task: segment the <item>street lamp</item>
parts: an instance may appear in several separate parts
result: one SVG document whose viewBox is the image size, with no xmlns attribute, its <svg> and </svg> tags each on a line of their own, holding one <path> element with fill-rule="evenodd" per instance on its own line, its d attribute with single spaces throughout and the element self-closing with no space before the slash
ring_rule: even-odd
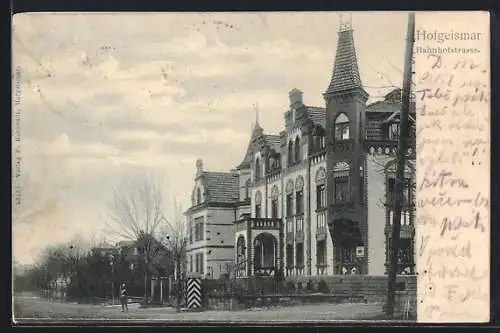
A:
<svg viewBox="0 0 500 333">
<path fill-rule="evenodd" d="M 111 277 L 112 295 L 112 303 L 114 306 L 115 302 L 115 293 L 114 276 L 114 260 L 115 258 L 113 254 L 110 254 L 109 257 L 111 269 L 112 276 Z"/>
</svg>

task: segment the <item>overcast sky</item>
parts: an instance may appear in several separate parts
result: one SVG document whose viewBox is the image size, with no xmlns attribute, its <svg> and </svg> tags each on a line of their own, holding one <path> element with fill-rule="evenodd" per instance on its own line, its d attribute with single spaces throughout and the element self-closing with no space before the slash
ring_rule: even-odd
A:
<svg viewBox="0 0 500 333">
<path fill-rule="evenodd" d="M 201 157 L 207 170 L 229 170 L 241 162 L 247 146 L 255 113 L 254 103 L 258 101 L 261 125 L 267 133 L 279 133 L 283 126 L 283 114 L 288 108 L 288 92 L 295 87 L 303 90 L 306 105 L 324 106 L 322 95 L 330 80 L 340 19 L 339 13 L 314 13 L 120 14 L 27 14 L 14 16 L 13 45 L 14 66 L 21 68 L 21 166 L 26 195 L 37 214 L 28 220 L 19 219 L 13 222 L 13 252 L 17 261 L 30 263 L 44 245 L 69 240 L 74 234 L 102 236 L 104 227 L 105 203 L 110 200 L 112 186 L 146 173 L 162 177 L 167 213 L 171 210 L 174 195 L 185 209 L 189 206 L 196 160 Z M 392 89 L 387 86 L 401 86 L 406 22 L 405 12 L 352 13 L 352 20 L 362 80 L 374 101 Z M 343 14 L 343 20 L 351 15 Z"/>
</svg>

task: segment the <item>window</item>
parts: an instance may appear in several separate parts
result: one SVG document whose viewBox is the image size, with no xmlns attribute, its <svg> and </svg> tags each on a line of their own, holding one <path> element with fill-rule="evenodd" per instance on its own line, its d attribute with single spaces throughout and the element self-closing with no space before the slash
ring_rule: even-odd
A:
<svg viewBox="0 0 500 333">
<path fill-rule="evenodd" d="M 293 245 L 291 244 L 287 244 L 286 249 L 286 263 L 287 267 L 293 267 L 294 263 L 293 252 Z"/>
<path fill-rule="evenodd" d="M 322 240 L 317 242 L 316 251 L 316 259 L 317 265 L 325 265 L 326 263 L 326 241 L 324 240 Z"/>
<path fill-rule="evenodd" d="M 303 232 L 303 224 L 304 220 L 302 216 L 296 218 L 296 231 L 299 232 Z"/>
<path fill-rule="evenodd" d="M 297 162 L 301 160 L 301 151 L 300 140 L 298 136 L 295 141 L 295 149 L 294 154 L 295 154 L 294 158 L 295 162 Z"/>
<path fill-rule="evenodd" d="M 262 217 L 261 213 L 262 207 L 261 209 L 261 204 L 256 204 L 255 207 L 255 218 L 260 218 Z"/>
<path fill-rule="evenodd" d="M 399 139 L 400 127 L 400 126 L 399 122 L 396 121 L 389 124 L 389 139 L 391 140 L 395 140 Z"/>
<path fill-rule="evenodd" d="M 277 198 L 273 198 L 271 202 L 271 217 L 274 218 L 278 218 L 278 200 Z"/>
<path fill-rule="evenodd" d="M 286 200 L 286 216 L 289 217 L 293 216 L 293 194 L 291 193 L 287 195 Z"/>
<path fill-rule="evenodd" d="M 325 140 L 324 136 L 320 134 L 317 134 L 313 136 L 312 150 L 316 152 L 321 151 L 324 147 L 325 149 L 324 144 Z"/>
<path fill-rule="evenodd" d="M 197 253 L 196 256 L 196 273 L 204 274 L 204 254 L 202 253 Z"/>
<path fill-rule="evenodd" d="M 203 217 L 195 218 L 194 225 L 195 241 L 200 241 L 204 239 L 204 222 Z"/>
<path fill-rule="evenodd" d="M 396 182 L 394 177 L 391 177 L 387 179 L 387 205 L 391 208 L 394 204 L 394 200 L 396 200 Z M 410 179 L 405 179 L 405 183 L 403 191 L 403 201 L 402 203 L 403 207 L 407 206 L 409 203 L 411 188 L 410 183 Z"/>
<path fill-rule="evenodd" d="M 255 164 L 255 173 L 254 178 L 256 181 L 260 180 L 261 176 L 261 169 L 260 160 L 261 159 L 257 158 Z"/>
<path fill-rule="evenodd" d="M 297 243 L 296 246 L 296 266 L 299 267 L 303 267 L 304 265 L 304 248 L 303 243 Z"/>
<path fill-rule="evenodd" d="M 318 210 L 326 207 L 326 196 L 325 185 L 323 184 L 321 184 L 317 186 L 316 196 L 317 198 L 317 208 Z"/>
<path fill-rule="evenodd" d="M 288 146 L 288 152 L 287 156 L 288 160 L 288 166 L 291 166 L 293 163 L 293 145 L 292 141 L 289 141 Z"/>
<path fill-rule="evenodd" d="M 359 180 L 360 184 L 359 193 L 359 199 L 360 203 L 363 203 L 364 201 L 364 195 L 365 191 L 364 184 L 365 184 L 364 179 L 364 171 L 363 167 L 360 167 L 360 176 Z"/>
<path fill-rule="evenodd" d="M 291 218 L 287 218 L 287 222 L 286 227 L 287 233 L 293 233 L 293 218 L 289 217 Z"/>
<path fill-rule="evenodd" d="M 191 224 L 190 222 L 189 229 L 189 243 L 191 244 L 193 241 L 193 229 L 191 225 Z"/>
<path fill-rule="evenodd" d="M 303 196 L 303 192 L 302 190 L 296 192 L 296 214 L 299 215 L 303 214 L 304 212 Z"/>
<path fill-rule="evenodd" d="M 398 252 L 398 274 L 412 274 L 413 270 L 413 250 L 411 244 L 412 240 L 403 238 L 400 240 Z M 388 240 L 388 248 L 389 254 L 392 250 L 392 240 L 390 237 Z"/>
<path fill-rule="evenodd" d="M 350 133 L 349 118 L 343 113 L 342 113 L 336 118 L 335 123 L 335 140 L 346 140 L 350 139 Z"/>
<path fill-rule="evenodd" d="M 270 155 L 267 161 L 268 161 L 267 166 L 268 170 L 270 171 L 274 170 L 279 169 L 280 165 L 280 158 L 279 154 L 272 154 L 274 155 Z"/>
<path fill-rule="evenodd" d="M 255 195 L 255 217 L 258 218 L 262 217 L 262 205 L 261 207 L 262 201 L 262 196 L 260 191 L 257 191 Z"/>
<path fill-rule="evenodd" d="M 344 202 L 348 200 L 348 195 L 349 191 L 348 184 L 348 177 L 342 176 L 340 177 L 335 177 L 334 179 L 335 195 L 335 202 Z"/>
<path fill-rule="evenodd" d="M 350 184 L 349 182 L 350 172 L 350 166 L 348 162 L 343 161 L 335 164 L 333 169 L 334 183 L 334 200 L 336 203 L 343 202 L 350 200 L 350 192 L 349 188 Z"/>
<path fill-rule="evenodd" d="M 410 225 L 410 212 L 407 210 L 403 209 L 401 212 L 401 216 L 400 225 Z M 392 225 L 393 223 L 394 214 L 392 210 L 390 210 L 389 213 L 389 224 Z"/>
<path fill-rule="evenodd" d="M 189 271 L 192 272 L 193 272 L 193 257 L 191 254 L 189 257 L 189 263 L 190 267 Z"/>
<path fill-rule="evenodd" d="M 317 229 L 326 228 L 326 212 L 324 211 L 317 214 Z"/>
<path fill-rule="evenodd" d="M 354 245 L 350 244 L 344 244 L 346 245 L 342 246 L 342 261 L 343 263 L 347 263 L 355 261 L 356 257 L 356 250 Z"/>
<path fill-rule="evenodd" d="M 316 179 L 315 177 L 316 187 L 316 207 L 318 210 L 326 207 L 327 203 L 326 196 L 326 189 L 325 185 L 326 181 L 326 171 L 322 166 L 316 173 Z"/>
</svg>

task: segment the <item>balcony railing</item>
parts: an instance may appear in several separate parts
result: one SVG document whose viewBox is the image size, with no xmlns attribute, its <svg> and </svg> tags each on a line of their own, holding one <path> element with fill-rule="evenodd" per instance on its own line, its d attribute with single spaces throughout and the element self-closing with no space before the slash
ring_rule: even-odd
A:
<svg viewBox="0 0 500 333">
<path fill-rule="evenodd" d="M 252 229 L 271 230 L 279 230 L 282 222 L 282 220 L 278 218 L 258 218 L 244 217 L 236 222 L 235 220 L 236 230 L 244 230 L 248 228 Z"/>
<path fill-rule="evenodd" d="M 251 228 L 254 229 L 268 229 L 279 230 L 281 222 L 281 219 L 275 218 L 251 218 Z"/>
</svg>

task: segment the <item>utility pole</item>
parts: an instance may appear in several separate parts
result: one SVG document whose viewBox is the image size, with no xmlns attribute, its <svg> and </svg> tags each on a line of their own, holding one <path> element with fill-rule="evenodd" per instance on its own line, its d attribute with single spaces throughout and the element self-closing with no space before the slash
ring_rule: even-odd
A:
<svg viewBox="0 0 500 333">
<path fill-rule="evenodd" d="M 394 211 L 393 216 L 393 224 L 391 240 L 390 257 L 390 269 L 388 277 L 388 290 L 386 308 L 386 312 L 388 319 L 392 319 L 394 315 L 395 299 L 395 289 L 398 270 L 398 255 L 400 244 L 401 214 L 403 197 L 403 193 L 405 185 L 405 168 L 406 156 L 408 148 L 409 130 L 408 122 L 410 105 L 412 76 L 413 52 L 415 25 L 415 16 L 414 12 L 410 12 L 408 16 L 408 21 L 406 43 L 404 72 L 402 98 L 402 107 L 400 115 L 400 131 L 396 162 L 395 200 L 393 206 Z"/>
</svg>

